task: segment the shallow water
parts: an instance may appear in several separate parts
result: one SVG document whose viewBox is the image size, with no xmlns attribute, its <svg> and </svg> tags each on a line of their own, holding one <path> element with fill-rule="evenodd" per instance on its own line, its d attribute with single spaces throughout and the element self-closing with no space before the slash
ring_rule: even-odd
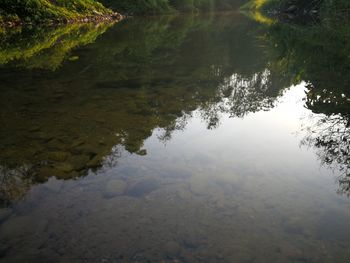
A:
<svg viewBox="0 0 350 263">
<path fill-rule="evenodd" d="M 347 262 L 350 252 L 349 157 L 349 97 L 346 92 L 347 76 L 349 60 L 340 61 L 337 56 L 312 42 L 303 41 L 300 47 L 291 32 L 286 44 L 279 31 L 257 23 L 239 13 L 199 16 L 135 18 L 113 25 L 87 25 L 50 30 L 14 32 L 1 43 L 0 90 L 1 94 L 0 169 L 0 262 Z M 328 61 L 326 66 L 320 56 Z"/>
</svg>

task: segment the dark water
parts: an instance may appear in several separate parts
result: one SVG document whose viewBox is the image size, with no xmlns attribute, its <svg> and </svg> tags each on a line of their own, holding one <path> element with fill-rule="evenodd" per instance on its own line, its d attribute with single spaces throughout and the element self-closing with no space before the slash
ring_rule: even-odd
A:
<svg viewBox="0 0 350 263">
<path fill-rule="evenodd" d="M 135 18 L 113 25 L 89 25 L 37 30 L 26 29 L 3 35 L 0 44 L 0 262 L 348 262 L 350 255 L 349 144 L 350 136 L 349 113 L 349 41 L 342 35 L 335 36 L 320 28 L 263 25 L 236 13 L 198 16 Z"/>
</svg>

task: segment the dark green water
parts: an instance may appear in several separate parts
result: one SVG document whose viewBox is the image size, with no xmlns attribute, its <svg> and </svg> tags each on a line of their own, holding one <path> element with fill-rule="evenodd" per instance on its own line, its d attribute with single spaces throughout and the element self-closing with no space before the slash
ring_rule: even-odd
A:
<svg viewBox="0 0 350 263">
<path fill-rule="evenodd" d="M 87 25 L 49 29 L 8 32 L 0 41 L 0 262 L 348 262 L 350 255 L 350 179 L 350 141 L 349 103 L 350 65 L 348 31 L 333 35 L 321 28 L 261 25 L 237 13 L 197 16 L 133 18 L 114 25 Z"/>
</svg>

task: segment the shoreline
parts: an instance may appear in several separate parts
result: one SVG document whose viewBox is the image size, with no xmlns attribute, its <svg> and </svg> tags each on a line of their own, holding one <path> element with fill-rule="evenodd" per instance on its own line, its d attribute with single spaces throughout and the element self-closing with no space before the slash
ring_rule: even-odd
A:
<svg viewBox="0 0 350 263">
<path fill-rule="evenodd" d="M 89 23 L 98 23 L 106 21 L 113 21 L 118 22 L 126 18 L 127 17 L 117 12 L 113 12 L 115 13 L 104 14 L 88 15 L 79 17 L 72 19 L 62 18 L 64 19 L 57 19 L 47 20 L 41 23 L 34 23 L 30 22 L 28 23 L 21 21 L 13 21 L 9 20 L 1 22 L 0 23 L 0 33 L 2 29 L 3 30 L 15 28 L 19 27 L 34 26 L 55 26 L 69 24 L 73 24 L 78 23 L 76 24 Z"/>
</svg>

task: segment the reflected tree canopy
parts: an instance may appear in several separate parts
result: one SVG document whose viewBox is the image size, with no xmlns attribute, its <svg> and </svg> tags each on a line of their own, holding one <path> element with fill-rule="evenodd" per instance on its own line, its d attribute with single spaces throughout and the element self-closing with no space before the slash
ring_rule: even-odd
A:
<svg viewBox="0 0 350 263">
<path fill-rule="evenodd" d="M 341 171 L 339 192 L 349 195 L 350 191 L 350 143 L 350 96 L 349 92 L 350 80 L 349 72 L 350 68 L 350 41 L 348 37 L 350 33 L 350 26 L 342 21 L 327 20 L 320 23 L 307 25 L 279 24 L 271 27 L 266 37 L 275 48 L 272 56 L 276 58 L 276 64 L 280 65 L 280 69 L 295 84 L 301 81 L 307 82 L 305 106 L 316 114 L 305 128 L 307 135 L 302 141 L 302 145 L 316 148 L 321 163 L 337 171 Z"/>
<path fill-rule="evenodd" d="M 1 115 L 0 144 L 1 185 L 0 192 L 2 204 L 6 205 L 22 196 L 33 184 L 43 182 L 53 176 L 64 180 L 86 175 L 89 169 L 97 169 L 113 155 L 116 163 L 121 149 L 140 155 L 146 155 L 148 150 L 143 148 L 143 142 L 158 128 L 163 129 L 160 140 L 169 140 L 175 130 L 185 129 L 189 117 L 198 112 L 209 129 L 218 127 L 222 113 L 241 118 L 252 112 L 271 109 L 285 89 L 302 81 L 310 83 L 306 104 L 312 111 L 332 116 L 341 109 L 339 100 L 334 102 L 336 107 L 331 108 L 329 103 L 321 105 L 319 96 L 332 91 L 342 95 L 347 80 L 340 81 L 338 73 L 349 60 L 339 60 L 330 40 L 324 43 L 304 40 L 298 42 L 301 33 L 296 29 L 267 28 L 237 15 L 206 16 L 169 16 L 161 18 L 135 19 L 124 21 L 106 31 L 108 25 L 60 28 L 50 31 L 30 32 L 38 37 L 28 42 L 21 32 L 16 32 L 1 41 L 0 62 L 4 64 L 0 68 Z M 336 145 L 320 134 L 317 138 L 311 137 L 305 141 L 323 150 L 328 159 L 337 157 L 329 152 Z M 335 162 L 349 164 L 348 154 L 349 148 L 342 136 L 338 143 L 343 142 L 344 156 Z M 321 49 L 331 51 L 325 54 L 327 65 L 322 64 L 319 54 Z M 11 78 L 14 70 L 19 79 Z M 347 106 L 349 101 L 341 95 Z M 348 108 L 344 106 L 342 118 Z M 318 138 L 325 141 L 317 144 Z M 330 118 L 328 125 L 336 118 Z"/>
</svg>

